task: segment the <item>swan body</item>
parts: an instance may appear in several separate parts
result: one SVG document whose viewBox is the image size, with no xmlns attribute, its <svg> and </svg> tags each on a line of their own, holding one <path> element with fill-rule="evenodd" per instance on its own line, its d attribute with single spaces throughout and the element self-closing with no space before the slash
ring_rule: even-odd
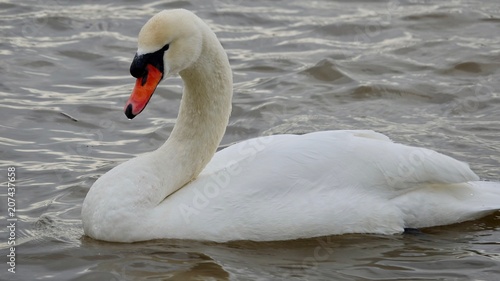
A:
<svg viewBox="0 0 500 281">
<path fill-rule="evenodd" d="M 179 73 L 184 82 L 184 92 L 176 124 L 168 140 L 158 149 L 122 163 L 98 179 L 88 192 L 82 207 L 82 220 L 85 233 L 95 239 L 120 242 L 130 242 L 164 238 L 207 240 L 221 242 L 236 240 L 268 241 L 293 239 L 345 233 L 370 233 L 391 234 L 404 232 L 404 228 L 416 228 L 450 224 L 478 218 L 500 209 L 500 183 L 479 181 L 478 176 L 464 163 L 431 150 L 394 143 L 386 136 L 369 130 L 347 130 L 317 132 L 303 135 L 278 135 L 255 138 L 238 143 L 215 153 L 227 125 L 231 109 L 232 77 L 227 57 L 215 35 L 203 21 L 189 11 L 180 9 L 161 12 L 148 21 L 139 34 L 139 47 L 130 71 L 138 80 L 125 109 L 126 115 L 132 119 L 144 109 L 158 83 L 165 77 Z"/>
</svg>

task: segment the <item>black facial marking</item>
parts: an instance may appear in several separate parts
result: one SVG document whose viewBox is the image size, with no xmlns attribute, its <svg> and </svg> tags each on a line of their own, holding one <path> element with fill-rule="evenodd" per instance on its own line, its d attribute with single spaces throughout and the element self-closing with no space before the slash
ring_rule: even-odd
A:
<svg viewBox="0 0 500 281">
<path fill-rule="evenodd" d="M 138 78 L 143 77 L 142 85 L 144 85 L 147 78 L 147 67 L 146 69 L 147 64 L 150 64 L 158 69 L 163 74 L 164 70 L 163 59 L 164 54 L 169 48 L 169 44 L 166 44 L 163 48 L 153 53 L 149 53 L 141 55 L 135 55 L 130 68 L 130 72 L 133 77 Z"/>
</svg>

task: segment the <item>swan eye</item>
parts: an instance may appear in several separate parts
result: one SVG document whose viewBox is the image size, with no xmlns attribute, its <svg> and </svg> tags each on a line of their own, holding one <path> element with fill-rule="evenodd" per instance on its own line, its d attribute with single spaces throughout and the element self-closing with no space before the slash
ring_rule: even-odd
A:
<svg viewBox="0 0 500 281">
<path fill-rule="evenodd" d="M 169 44 L 167 44 L 160 50 L 164 52 L 168 50 L 169 48 Z"/>
</svg>

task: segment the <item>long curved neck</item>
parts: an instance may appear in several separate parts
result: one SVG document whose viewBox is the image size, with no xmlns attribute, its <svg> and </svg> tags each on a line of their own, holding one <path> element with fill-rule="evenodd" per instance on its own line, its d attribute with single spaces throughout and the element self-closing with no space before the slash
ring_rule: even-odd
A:
<svg viewBox="0 0 500 281">
<path fill-rule="evenodd" d="M 183 186 L 190 181 L 197 177 L 213 156 L 225 132 L 231 111 L 231 102 L 233 90 L 232 85 L 232 74 L 228 59 L 226 54 L 213 32 L 207 29 L 203 42 L 203 47 L 199 58 L 191 67 L 180 72 L 184 85 L 184 89 L 176 124 L 169 138 L 158 150 L 160 164 L 162 184 L 166 193 L 162 199 Z"/>
</svg>

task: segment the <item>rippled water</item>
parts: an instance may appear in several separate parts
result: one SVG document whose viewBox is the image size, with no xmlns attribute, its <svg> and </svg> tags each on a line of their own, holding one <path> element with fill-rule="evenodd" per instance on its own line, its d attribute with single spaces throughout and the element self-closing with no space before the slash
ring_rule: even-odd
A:
<svg viewBox="0 0 500 281">
<path fill-rule="evenodd" d="M 284 133 L 300 133 L 329 129 L 374 129 L 399 142 L 431 148 L 467 162 L 481 178 L 500 180 L 500 5 L 497 0 L 485 1 L 325 1 L 136 1 L 2 0 L 0 4 L 0 97 L 0 161 L 2 170 L 1 213 L 2 280 L 411 280 L 497 280 L 500 273 L 500 217 L 498 213 L 477 221 L 425 230 L 421 233 L 396 236 L 346 235 L 273 243 L 238 242 L 225 244 L 165 240 L 131 244 L 103 243 L 83 236 L 80 218 L 81 205 L 87 191 L 97 178 L 120 162 L 157 147 L 167 138 L 174 124 L 180 99 L 181 81 L 177 77 L 163 82 L 145 112 L 131 122 L 124 117 L 123 107 L 134 83 L 127 70 L 136 49 L 136 35 L 146 20 L 161 9 L 181 7 L 195 11 L 215 30 L 229 55 L 234 72 L 235 88 L 233 112 L 223 145 L 261 135 Z M 7 166 L 16 166 L 17 247 L 16 274 L 7 273 L 6 181 Z"/>
</svg>

